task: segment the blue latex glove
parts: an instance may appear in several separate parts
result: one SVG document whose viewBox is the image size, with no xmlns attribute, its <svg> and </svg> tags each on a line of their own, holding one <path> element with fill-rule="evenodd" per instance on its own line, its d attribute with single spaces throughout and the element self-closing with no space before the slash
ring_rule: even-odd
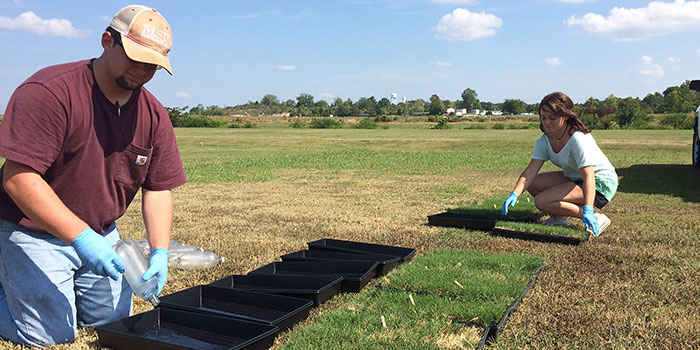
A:
<svg viewBox="0 0 700 350">
<path fill-rule="evenodd" d="M 168 263 L 169 251 L 165 249 L 157 248 L 151 251 L 149 261 L 149 267 L 146 271 L 142 276 L 143 280 L 147 280 L 155 275 L 157 279 L 158 283 L 158 289 L 157 294 L 160 294 L 167 280 L 168 268 Z"/>
<path fill-rule="evenodd" d="M 505 201 L 503 204 L 502 209 L 501 211 L 502 215 L 507 215 L 508 211 L 508 207 L 514 207 L 517 201 L 518 195 L 513 192 L 511 192 L 509 196 Z"/>
<path fill-rule="evenodd" d="M 112 247 L 108 240 L 88 227 L 70 244 L 75 249 L 83 264 L 87 265 L 92 272 L 99 275 L 112 278 L 113 280 L 117 280 L 120 274 L 125 271 L 125 266 L 123 262 Z"/>
<path fill-rule="evenodd" d="M 584 223 L 586 228 L 591 230 L 596 237 L 599 233 L 599 227 L 597 219 L 594 215 L 594 211 L 593 207 L 588 205 L 583 205 L 583 211 L 582 220 Z"/>
</svg>

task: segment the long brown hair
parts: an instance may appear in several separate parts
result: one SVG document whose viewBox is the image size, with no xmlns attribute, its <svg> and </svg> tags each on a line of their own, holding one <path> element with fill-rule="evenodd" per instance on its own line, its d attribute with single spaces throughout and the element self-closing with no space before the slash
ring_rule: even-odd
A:
<svg viewBox="0 0 700 350">
<path fill-rule="evenodd" d="M 570 136 L 574 131 L 580 131 L 583 133 L 590 133 L 590 130 L 588 129 L 574 109 L 574 104 L 570 98 L 565 94 L 561 92 L 554 92 L 545 96 L 540 103 L 539 110 L 540 116 L 543 107 L 546 106 L 550 108 L 557 116 L 568 117 L 565 122 L 572 128 L 569 132 Z M 540 118 L 540 128 L 543 133 L 545 131 Z"/>
</svg>

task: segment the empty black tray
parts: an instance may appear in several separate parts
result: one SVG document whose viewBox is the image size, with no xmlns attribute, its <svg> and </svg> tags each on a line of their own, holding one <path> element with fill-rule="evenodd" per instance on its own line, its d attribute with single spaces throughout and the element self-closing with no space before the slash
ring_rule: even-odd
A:
<svg viewBox="0 0 700 350">
<path fill-rule="evenodd" d="M 198 312 L 210 312 L 255 322 L 278 326 L 280 331 L 284 331 L 306 318 L 313 304 L 310 300 L 272 294 L 238 290 L 209 286 L 196 286 L 160 298 L 160 306 Z"/>
<path fill-rule="evenodd" d="M 126 350 L 140 349 L 159 350 L 176 350 L 180 349 L 193 350 L 259 350 L 268 349 L 273 343 L 278 331 L 278 327 L 210 314 L 204 314 L 164 308 L 158 308 L 153 310 L 100 326 L 96 326 L 95 329 L 103 346 Z"/>
<path fill-rule="evenodd" d="M 429 224 L 434 226 L 451 227 L 482 230 L 489 231 L 495 229 L 496 218 L 492 217 L 449 212 L 440 213 L 428 216 L 428 220 Z"/>
<path fill-rule="evenodd" d="M 343 276 L 343 281 L 341 287 L 343 292 L 359 292 L 376 274 L 377 262 L 347 261 L 330 261 L 326 262 L 318 261 L 287 261 L 285 262 L 274 262 L 263 266 L 248 273 L 251 274 L 288 275 L 297 275 L 306 276 L 310 275 L 333 276 Z"/>
<path fill-rule="evenodd" d="M 492 232 L 493 235 L 505 237 L 549 243 L 555 243 L 571 245 L 579 245 L 585 242 L 589 239 L 590 235 L 579 238 L 563 236 L 529 232 L 495 228 Z"/>
<path fill-rule="evenodd" d="M 355 253 L 375 253 L 399 256 L 402 262 L 408 261 L 415 255 L 416 250 L 412 248 L 366 243 L 350 241 L 331 239 L 326 238 L 311 242 L 308 242 L 308 245 L 311 250 L 317 249 L 324 250 L 331 250 Z"/>
<path fill-rule="evenodd" d="M 399 256 L 371 253 L 348 253 L 339 251 L 321 250 L 302 250 L 280 256 L 283 261 L 374 261 L 378 262 L 377 271 L 377 275 L 384 275 L 397 266 L 400 260 Z"/>
<path fill-rule="evenodd" d="M 343 276 L 297 276 L 275 275 L 231 275 L 211 283 L 208 285 L 219 287 L 241 290 L 255 291 L 301 298 L 312 300 L 315 306 L 317 306 L 341 292 L 341 284 L 343 280 Z"/>
<path fill-rule="evenodd" d="M 540 212 L 515 220 L 506 218 L 475 215 L 449 212 L 445 212 L 428 216 L 428 220 L 431 225 L 438 226 L 490 231 L 493 235 L 512 238 L 542 242 L 575 245 L 581 244 L 588 240 L 588 237 L 579 238 L 537 233 L 496 228 L 496 221 L 531 221 L 542 216 Z"/>
</svg>

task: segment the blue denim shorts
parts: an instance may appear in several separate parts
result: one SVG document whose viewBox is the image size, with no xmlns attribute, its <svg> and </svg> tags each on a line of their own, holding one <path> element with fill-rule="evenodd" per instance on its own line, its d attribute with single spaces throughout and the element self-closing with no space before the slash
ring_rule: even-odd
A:
<svg viewBox="0 0 700 350">
<path fill-rule="evenodd" d="M 0 337 L 15 343 L 41 347 L 69 342 L 77 337 L 77 326 L 93 326 L 128 317 L 132 309 L 132 294 L 131 289 L 123 278 L 116 281 L 92 273 L 81 261 L 74 248 L 53 235 L 32 231 L 7 221 L 0 220 Z M 113 246 L 119 239 L 119 233 L 115 224 L 104 235 Z"/>
<path fill-rule="evenodd" d="M 609 203 L 608 199 L 599 192 L 596 190 L 595 194 L 594 205 L 596 208 L 601 209 L 606 205 Z M 571 181 L 583 189 L 583 180 L 573 180 Z"/>
</svg>

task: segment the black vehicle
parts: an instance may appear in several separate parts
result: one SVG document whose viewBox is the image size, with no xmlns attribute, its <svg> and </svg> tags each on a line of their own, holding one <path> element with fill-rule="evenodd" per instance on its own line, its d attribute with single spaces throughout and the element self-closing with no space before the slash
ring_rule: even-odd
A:
<svg viewBox="0 0 700 350">
<path fill-rule="evenodd" d="M 692 163 L 693 167 L 700 168 L 700 107 L 699 105 L 695 112 L 694 123 L 694 129 L 692 145 L 692 154 L 691 152 L 692 159 Z M 700 91 L 700 80 L 692 80 L 690 83 L 689 89 L 696 91 Z"/>
</svg>

